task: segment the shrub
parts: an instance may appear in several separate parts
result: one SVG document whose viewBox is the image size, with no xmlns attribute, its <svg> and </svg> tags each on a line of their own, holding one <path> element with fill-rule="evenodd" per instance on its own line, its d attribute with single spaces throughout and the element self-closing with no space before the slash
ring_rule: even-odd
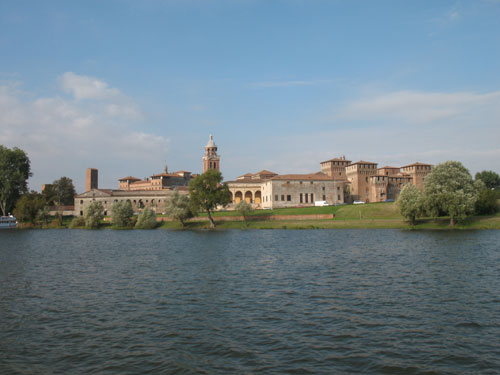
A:
<svg viewBox="0 0 500 375">
<path fill-rule="evenodd" d="M 111 210 L 111 222 L 114 227 L 127 227 L 131 226 L 131 218 L 134 214 L 131 203 L 130 201 L 119 201 L 113 203 Z"/>
<path fill-rule="evenodd" d="M 76 216 L 78 217 L 74 217 L 70 225 L 70 228 L 80 228 L 85 227 L 86 224 L 85 221 L 84 217 L 80 216 Z"/>
<path fill-rule="evenodd" d="M 93 201 L 86 207 L 85 212 L 85 224 L 87 228 L 94 229 L 99 227 L 100 223 L 104 217 L 104 208 L 101 202 L 97 201 Z"/>
<path fill-rule="evenodd" d="M 176 191 L 169 202 L 168 202 L 165 210 L 167 215 L 174 220 L 179 221 L 183 228 L 185 224 L 185 220 L 195 216 L 191 207 L 189 197 L 185 195 L 182 195 L 177 192 Z"/>
<path fill-rule="evenodd" d="M 253 210 L 252 206 L 245 200 L 242 200 L 236 205 L 235 210 L 239 212 L 241 216 L 243 216 L 245 227 L 248 227 L 247 218 L 249 215 Z"/>
<path fill-rule="evenodd" d="M 478 199 L 475 204 L 475 210 L 476 214 L 481 215 L 487 215 L 496 213 L 499 210 L 497 198 L 497 193 L 496 191 L 486 188 L 481 190 L 479 194 Z"/>
<path fill-rule="evenodd" d="M 137 223 L 135 224 L 135 228 L 140 229 L 151 229 L 155 228 L 157 224 L 156 220 L 156 216 L 154 212 L 151 209 L 145 208 L 139 215 L 137 219 Z"/>
</svg>

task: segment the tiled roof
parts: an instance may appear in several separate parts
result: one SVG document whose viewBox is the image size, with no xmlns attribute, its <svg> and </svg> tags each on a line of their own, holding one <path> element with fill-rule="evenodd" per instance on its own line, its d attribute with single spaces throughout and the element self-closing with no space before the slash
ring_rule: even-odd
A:
<svg viewBox="0 0 500 375">
<path fill-rule="evenodd" d="M 134 180 L 140 180 L 140 179 L 135 177 L 129 176 L 127 177 L 126 177 L 119 179 L 119 181 Z"/>
<path fill-rule="evenodd" d="M 362 161 L 358 161 L 350 164 L 350 165 L 361 164 L 376 164 L 374 165 L 378 164 L 378 163 L 367 161 L 360 160 Z"/>
<path fill-rule="evenodd" d="M 430 164 L 422 163 L 418 162 L 415 162 L 417 163 L 408 164 L 410 165 L 403 166 L 400 168 L 404 168 L 414 166 L 433 166 Z"/>
<path fill-rule="evenodd" d="M 333 178 L 321 172 L 317 172 L 319 173 L 303 174 L 292 174 L 278 175 L 271 178 L 271 180 L 306 180 L 310 181 L 315 180 L 333 181 Z"/>
<path fill-rule="evenodd" d="M 277 175 L 277 173 L 272 172 L 268 170 L 263 170 L 261 171 L 256 173 L 256 175 L 268 175 L 272 174 L 273 175 Z"/>
<path fill-rule="evenodd" d="M 384 167 L 380 167 L 377 169 L 400 169 L 400 167 L 385 166 Z"/>
<path fill-rule="evenodd" d="M 352 162 L 351 161 L 344 158 L 345 159 L 339 158 L 333 158 L 328 160 L 327 160 L 320 163 L 320 164 L 323 163 L 334 161 L 343 161 L 348 163 Z"/>
</svg>

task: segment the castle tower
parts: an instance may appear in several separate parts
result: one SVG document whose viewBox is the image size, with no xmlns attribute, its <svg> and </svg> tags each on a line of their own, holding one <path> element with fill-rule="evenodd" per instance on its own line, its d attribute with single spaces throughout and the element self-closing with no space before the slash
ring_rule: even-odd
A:
<svg viewBox="0 0 500 375">
<path fill-rule="evenodd" d="M 213 137 L 211 134 L 209 140 L 205 148 L 205 154 L 202 159 L 203 161 L 203 173 L 210 169 L 214 169 L 220 172 L 220 158 L 217 154 L 217 147 L 213 141 Z"/>
<path fill-rule="evenodd" d="M 86 184 L 85 191 L 89 191 L 93 189 L 98 189 L 98 170 L 94 168 L 88 168 L 86 172 Z"/>
</svg>

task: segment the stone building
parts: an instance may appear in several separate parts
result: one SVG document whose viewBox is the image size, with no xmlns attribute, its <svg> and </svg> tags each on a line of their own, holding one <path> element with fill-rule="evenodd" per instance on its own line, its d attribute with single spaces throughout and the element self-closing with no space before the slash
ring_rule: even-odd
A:
<svg viewBox="0 0 500 375">
<path fill-rule="evenodd" d="M 191 172 L 185 171 L 179 171 L 171 173 L 168 173 L 168 169 L 166 166 L 163 173 L 155 174 L 144 180 L 130 176 L 119 179 L 119 190 L 131 191 L 152 190 L 159 190 L 170 189 L 177 186 L 188 186 L 192 176 Z"/>
<path fill-rule="evenodd" d="M 350 199 L 353 201 L 357 201 L 370 202 L 370 177 L 377 175 L 377 163 L 366 161 L 359 161 L 354 163 L 349 164 L 346 168 L 346 175 L 348 180 L 350 184 L 349 193 L 350 191 Z"/>
<path fill-rule="evenodd" d="M 432 165 L 423 163 L 416 162 L 412 164 L 401 167 L 401 174 L 412 177 L 412 183 L 418 188 L 423 191 L 424 187 L 424 178 L 430 173 L 432 169 Z"/>
</svg>

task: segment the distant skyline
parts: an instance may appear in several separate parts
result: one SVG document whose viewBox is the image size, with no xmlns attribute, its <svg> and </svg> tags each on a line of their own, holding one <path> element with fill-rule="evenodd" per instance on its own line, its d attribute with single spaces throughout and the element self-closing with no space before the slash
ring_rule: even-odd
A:
<svg viewBox="0 0 500 375">
<path fill-rule="evenodd" d="M 320 170 L 319 162 L 343 155 L 354 162 L 361 159 L 398 167 L 418 161 L 435 164 L 448 160 L 460 160 L 470 171 L 493 170 L 500 174 L 500 0 L 454 1 L 218 0 L 194 0 L 22 1 L 0 1 L 0 145 L 25 149 L 32 163 L 32 190 L 63 176 L 72 178 L 78 192 L 83 192 L 86 167 L 99 168 L 99 187 L 118 188 L 118 178 L 130 175 L 142 178 L 163 170 L 166 163 L 170 170 L 202 171 L 202 157 L 209 135 L 213 134 L 221 156 L 221 169 L 227 181 L 245 173 L 266 169 L 279 173 L 308 173 Z"/>
</svg>

